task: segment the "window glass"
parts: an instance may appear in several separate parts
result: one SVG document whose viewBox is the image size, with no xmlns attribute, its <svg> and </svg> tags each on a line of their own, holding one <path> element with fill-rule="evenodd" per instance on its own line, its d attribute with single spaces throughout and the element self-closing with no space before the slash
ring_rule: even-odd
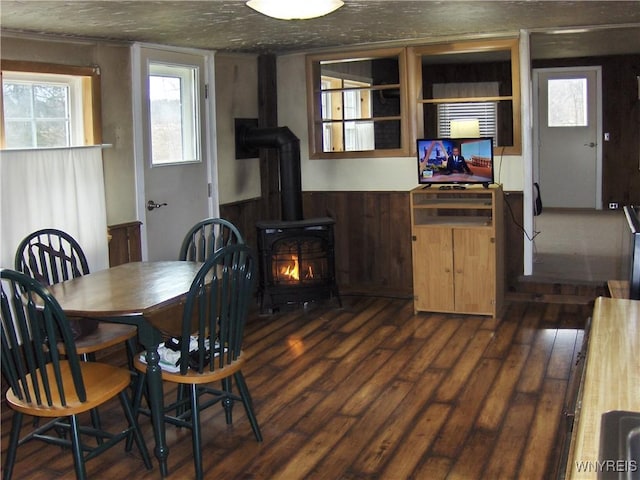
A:
<svg viewBox="0 0 640 480">
<path fill-rule="evenodd" d="M 438 137 L 456 137 L 460 138 L 469 137 L 493 137 L 495 145 L 497 138 L 497 125 L 498 117 L 497 102 L 461 102 L 459 103 L 446 103 L 438 105 Z"/>
<path fill-rule="evenodd" d="M 199 123 L 199 115 L 196 96 L 197 86 L 197 67 L 177 66 L 152 63 L 149 67 L 149 89 L 151 144 L 151 158 L 152 165 L 161 165 L 200 161 L 199 135 L 196 127 Z"/>
<path fill-rule="evenodd" d="M 60 82 L 50 81 L 37 75 L 18 78 L 5 74 L 3 80 L 3 98 L 5 137 L 5 147 L 10 148 L 67 147 L 79 142 L 73 142 L 74 138 L 82 135 L 73 135 L 73 132 L 82 131 L 82 119 L 75 120 L 78 124 L 75 130 L 71 127 L 71 106 L 72 96 L 78 93 L 71 88 L 74 82 L 70 79 L 62 78 Z"/>
<path fill-rule="evenodd" d="M 588 125 L 587 106 L 587 78 L 578 78 L 574 79 L 548 79 L 548 127 L 583 127 Z"/>
<path fill-rule="evenodd" d="M 0 98 L 4 128 L 0 128 L 0 148 L 49 148 L 70 147 L 101 144 L 102 132 L 100 108 L 100 69 L 96 66 L 78 66 L 7 60 L 2 59 L 2 94 Z"/>
<path fill-rule="evenodd" d="M 313 158 L 343 158 L 368 155 L 379 156 L 399 155 L 406 150 L 401 131 L 406 113 L 403 108 L 404 88 L 404 49 L 395 49 L 391 55 L 389 49 L 346 54 L 307 56 L 308 89 L 310 110 L 310 153 Z"/>
</svg>

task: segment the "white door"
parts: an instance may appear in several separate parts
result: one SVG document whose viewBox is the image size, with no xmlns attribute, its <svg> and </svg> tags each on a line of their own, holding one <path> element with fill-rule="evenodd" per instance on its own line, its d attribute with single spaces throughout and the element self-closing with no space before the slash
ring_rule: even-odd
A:
<svg viewBox="0 0 640 480">
<path fill-rule="evenodd" d="M 149 260 L 177 259 L 181 243 L 187 230 L 195 223 L 213 214 L 214 208 L 211 192 L 212 152 L 207 132 L 209 121 L 208 103 L 205 94 L 209 58 L 205 55 L 172 51 L 156 48 L 135 46 L 134 51 L 134 64 L 138 61 L 139 81 L 139 122 L 135 122 L 139 127 L 136 165 L 138 174 L 138 207 L 143 224 L 142 228 L 143 258 Z"/>
<path fill-rule="evenodd" d="M 543 207 L 600 209 L 602 205 L 602 189 L 601 146 L 599 142 L 601 133 L 600 96 L 600 67 L 583 67 L 577 68 L 540 69 L 534 72 L 534 103 L 537 107 L 537 121 L 533 123 L 537 129 L 537 145 L 534 145 L 534 155 L 538 160 L 538 181 L 540 185 Z"/>
</svg>

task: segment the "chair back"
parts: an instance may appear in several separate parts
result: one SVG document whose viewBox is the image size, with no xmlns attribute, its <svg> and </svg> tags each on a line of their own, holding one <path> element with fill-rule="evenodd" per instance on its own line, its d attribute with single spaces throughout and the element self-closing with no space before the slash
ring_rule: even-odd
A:
<svg viewBox="0 0 640 480">
<path fill-rule="evenodd" d="M 255 258 L 249 247 L 244 244 L 238 244 L 224 247 L 216 251 L 204 264 L 195 277 L 186 298 L 183 316 L 182 335 L 180 341 L 180 374 L 186 374 L 189 367 L 197 372 L 214 371 L 232 363 L 240 356 L 250 301 L 253 295 L 253 285 L 256 268 Z"/>
<path fill-rule="evenodd" d="M 63 231 L 55 229 L 41 229 L 30 234 L 22 240 L 16 251 L 15 260 L 15 269 L 35 279 L 43 285 L 51 285 L 90 273 L 86 257 L 77 241 L 70 235 Z"/>
<path fill-rule="evenodd" d="M 86 401 L 86 394 L 74 341 L 67 318 L 57 302 L 39 282 L 20 272 L 3 268 L 0 272 L 0 298 L 1 352 L 2 372 L 15 396 L 21 400 L 42 406 L 67 405 L 67 398 L 77 397 L 82 402 Z M 62 342 L 68 355 L 63 359 L 55 345 Z M 64 381 L 70 372 L 74 382 Z"/>
<path fill-rule="evenodd" d="M 220 218 L 209 218 L 199 222 L 192 227 L 186 235 L 181 246 L 179 256 L 179 260 L 203 262 L 216 251 L 225 246 L 245 243 L 243 238 L 237 227 L 227 220 Z"/>
</svg>

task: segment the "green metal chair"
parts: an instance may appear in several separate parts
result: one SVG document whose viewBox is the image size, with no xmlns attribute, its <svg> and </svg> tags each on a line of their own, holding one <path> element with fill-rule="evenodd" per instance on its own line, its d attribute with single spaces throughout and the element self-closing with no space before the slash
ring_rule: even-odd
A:
<svg viewBox="0 0 640 480">
<path fill-rule="evenodd" d="M 246 243 L 237 227 L 227 220 L 220 218 L 209 218 L 201 221 L 194 225 L 186 234 L 180 249 L 179 258 L 181 260 L 203 262 L 216 251 L 224 246 Z"/>
<path fill-rule="evenodd" d="M 2 373 L 10 387 L 6 394 L 7 405 L 14 410 L 10 435 L 4 466 L 4 478 L 8 480 L 12 477 L 18 447 L 31 440 L 38 440 L 72 449 L 76 478 L 86 479 L 85 463 L 123 440 L 133 438 L 148 470 L 152 468 L 150 458 L 126 391 L 130 384 L 130 371 L 100 362 L 83 362 L 78 356 L 68 320 L 57 302 L 40 283 L 20 272 L 4 269 L 0 273 L 0 300 Z M 115 433 L 80 425 L 79 415 L 97 408 L 115 397 L 119 399 L 129 427 Z M 33 428 L 24 438 L 20 438 L 24 415 L 50 419 L 47 423 Z M 63 343 L 67 355 L 62 355 L 55 346 Z M 84 441 L 86 435 L 97 441 L 95 446 Z M 59 434 L 50 436 L 52 429 Z"/>
<path fill-rule="evenodd" d="M 250 249 L 246 245 L 238 244 L 221 248 L 208 258 L 194 279 L 185 301 L 181 337 L 174 339 L 179 358 L 176 368 L 171 371 L 162 368 L 162 380 L 186 386 L 189 390 L 187 394 L 178 397 L 174 403 L 165 407 L 164 422 L 191 429 L 196 478 L 203 479 L 202 464 L 200 412 L 221 401 L 225 411 L 227 424 L 232 423 L 232 407 L 234 401 L 241 401 L 257 441 L 263 440 L 254 411 L 251 397 L 241 370 L 245 360 L 242 350 L 244 331 L 253 290 L 256 263 Z M 148 414 L 149 412 L 140 408 L 146 370 L 146 364 L 137 356 L 133 365 L 140 371 L 134 404 L 135 410 Z M 212 388 L 210 383 L 222 381 L 222 389 Z M 238 395 L 232 391 L 232 379 L 237 387 Z"/>
</svg>

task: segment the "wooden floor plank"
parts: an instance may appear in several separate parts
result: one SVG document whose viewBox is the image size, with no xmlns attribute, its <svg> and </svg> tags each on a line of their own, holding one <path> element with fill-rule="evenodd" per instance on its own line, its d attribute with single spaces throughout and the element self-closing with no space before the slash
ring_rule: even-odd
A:
<svg viewBox="0 0 640 480">
<path fill-rule="evenodd" d="M 573 356 L 576 346 L 579 342 L 578 330 L 568 329 L 558 329 L 555 341 L 547 369 L 546 376 L 550 378 L 561 379 L 568 379 L 571 371 Z"/>
<path fill-rule="evenodd" d="M 441 385 L 436 394 L 436 400 L 440 402 L 452 402 L 456 397 L 467 382 L 483 353 L 493 336 L 493 332 L 488 330 L 479 330 L 469 343 L 463 354 L 453 368 L 451 369 L 450 380 Z"/>
<path fill-rule="evenodd" d="M 365 449 L 370 441 L 384 424 L 389 417 L 393 416 L 395 412 L 403 401 L 412 390 L 413 384 L 405 381 L 396 381 L 386 387 L 367 410 L 360 415 L 356 416 L 357 420 L 353 427 L 320 463 L 316 467 L 310 475 L 315 478 L 320 478 L 321 474 L 328 471 L 343 472 L 348 470 L 352 465 L 354 456 Z"/>
<path fill-rule="evenodd" d="M 497 433 L 483 430 L 476 430 L 470 437 L 461 453 L 457 458 L 452 468 L 447 477 L 448 480 L 482 480 L 486 478 L 484 474 L 484 467 L 494 446 Z"/>
<path fill-rule="evenodd" d="M 533 480 L 549 478 L 547 471 L 550 467 L 554 443 L 561 417 L 564 398 L 567 385 L 565 381 L 554 379 L 548 379 L 543 386 L 539 400 L 537 404 L 534 418 L 528 431 L 527 444 L 522 457 L 522 461 L 519 471 L 519 477 Z"/>
<path fill-rule="evenodd" d="M 474 428 L 474 421 L 484 404 L 484 400 L 496 377 L 501 365 L 499 359 L 481 359 L 467 385 L 453 404 L 453 408 L 442 429 L 433 447 L 433 452 L 437 455 L 446 456 L 453 459 L 458 455 L 466 442 L 469 434 Z"/>
<path fill-rule="evenodd" d="M 427 371 L 420 382 L 415 385 L 409 396 L 404 398 L 392 416 L 385 419 L 385 423 L 375 436 L 367 439 L 367 444 L 352 464 L 350 470 L 364 476 L 373 475 L 381 470 L 382 466 L 395 454 L 395 448 L 402 444 L 402 436 L 408 431 L 414 420 L 424 409 L 434 391 L 445 376 L 444 371 Z"/>
<path fill-rule="evenodd" d="M 514 389 L 529 355 L 530 349 L 529 345 L 514 344 L 504 361 L 487 397 L 485 399 L 483 406 L 476 424 L 480 428 L 484 428 L 490 430 L 496 430 L 500 425 L 512 399 Z"/>
<path fill-rule="evenodd" d="M 424 412 L 419 415 L 410 429 L 406 437 L 396 449 L 394 455 L 386 465 L 381 474 L 381 478 L 400 478 L 405 479 L 409 478 L 412 472 L 423 456 L 428 450 L 430 446 L 448 415 L 451 407 L 448 405 L 437 403 L 433 403 L 428 406 Z"/>
<path fill-rule="evenodd" d="M 521 460 L 521 453 L 524 449 L 527 438 L 522 431 L 527 430 L 534 417 L 537 398 L 531 395 L 516 394 L 505 416 L 498 438 L 484 474 L 484 478 L 497 479 L 513 479 L 517 478 L 518 467 Z"/>
<path fill-rule="evenodd" d="M 526 367 L 521 374 L 517 388 L 518 392 L 529 393 L 534 393 L 540 391 L 546 372 L 548 363 L 555 341 L 557 330 L 553 329 L 545 329 L 537 332 L 527 363 Z"/>
<path fill-rule="evenodd" d="M 244 372 L 265 441 L 256 442 L 242 407 L 235 407 L 233 425 L 227 426 L 220 404 L 203 412 L 204 477 L 256 480 L 331 480 L 546 479 L 556 458 L 556 437 L 571 371 L 585 334 L 580 327 L 591 313 L 589 302 L 547 304 L 534 294 L 530 301 L 524 298 L 507 305 L 501 318 L 422 312 L 414 316 L 411 299 L 346 294 L 341 309 L 332 302 L 262 316 L 255 310 L 247 324 L 245 347 L 247 362 Z M 31 442 L 19 448 L 14 479 L 73 479 L 72 456 L 56 447 Z M 88 463 L 89 478 L 112 478 L 159 479 L 158 466 L 147 472 L 135 450 L 129 454 L 117 447 Z M 190 431 L 169 426 L 166 431 L 169 450 L 169 480 L 194 478 Z M 103 409 L 103 423 L 119 427 L 123 421 L 116 401 Z M 11 412 L 2 402 L 1 449 L 5 458 Z M 140 421 L 148 446 L 153 449 L 153 434 L 149 418 L 141 416 Z M 102 360 L 125 365 L 123 351 L 104 353 Z M 175 387 L 164 386 L 167 400 L 175 396 Z M 545 293 L 561 296 L 557 288 Z"/>
<path fill-rule="evenodd" d="M 290 480 L 307 479 L 317 463 L 331 450 L 338 444 L 341 439 L 358 419 L 354 417 L 342 416 L 337 415 L 333 417 L 332 421 L 326 424 L 312 437 L 307 441 L 299 446 L 299 450 L 283 464 L 282 468 L 274 473 L 274 478 L 281 478 Z"/>
</svg>

